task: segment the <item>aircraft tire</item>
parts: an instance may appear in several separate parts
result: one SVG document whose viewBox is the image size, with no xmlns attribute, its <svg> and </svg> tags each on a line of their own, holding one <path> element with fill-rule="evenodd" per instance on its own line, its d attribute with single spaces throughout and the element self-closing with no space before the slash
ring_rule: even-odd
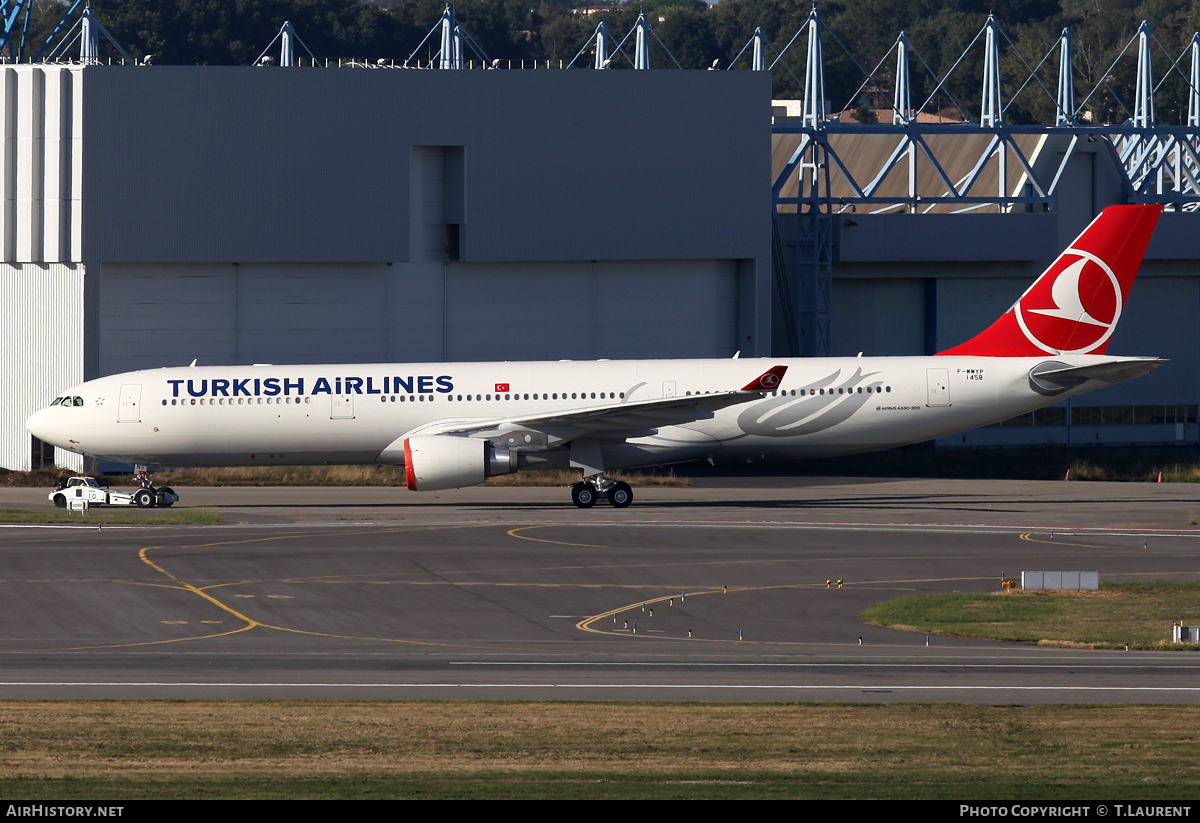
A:
<svg viewBox="0 0 1200 823">
<path fill-rule="evenodd" d="M 157 495 L 150 489 L 144 488 L 134 492 L 133 499 L 135 505 L 140 508 L 146 508 L 155 507 L 157 500 Z"/>
<path fill-rule="evenodd" d="M 58 508 L 66 508 L 67 504 L 66 497 L 62 494 L 56 494 L 53 499 L 54 505 Z"/>
<path fill-rule="evenodd" d="M 581 481 L 573 485 L 571 491 L 572 500 L 575 505 L 580 508 L 591 508 L 596 504 L 598 496 L 597 492 L 594 487 L 587 483 Z"/>
<path fill-rule="evenodd" d="M 630 506 L 633 500 L 633 493 L 631 487 L 626 483 L 619 481 L 618 480 L 608 492 L 608 499 L 613 508 L 626 508 Z"/>
<path fill-rule="evenodd" d="M 169 487 L 164 487 L 158 490 L 161 493 L 170 494 L 174 494 L 173 489 Z M 168 507 L 172 506 L 174 501 L 169 502 L 163 502 L 156 504 L 164 507 Z"/>
</svg>

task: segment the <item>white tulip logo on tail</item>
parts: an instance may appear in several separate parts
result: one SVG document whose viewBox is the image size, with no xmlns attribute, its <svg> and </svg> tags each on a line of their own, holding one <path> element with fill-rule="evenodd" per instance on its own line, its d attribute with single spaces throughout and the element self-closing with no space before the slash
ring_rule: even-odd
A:
<svg viewBox="0 0 1200 823">
<path fill-rule="evenodd" d="M 1051 354 L 1086 354 L 1102 346 L 1112 334 L 1121 315 L 1122 296 L 1120 283 L 1111 268 L 1100 258 L 1088 252 L 1072 248 L 1059 257 L 1059 271 L 1043 277 L 1017 302 L 1015 314 L 1018 324 L 1025 337 L 1041 350 Z"/>
<path fill-rule="evenodd" d="M 1046 354 L 1059 355 L 1104 354 L 1113 333 L 1163 207 L 1159 205 L 1124 205 L 1107 207 L 1006 313 L 989 327 L 968 341 L 938 353 L 947 356 L 1041 357 Z"/>
</svg>

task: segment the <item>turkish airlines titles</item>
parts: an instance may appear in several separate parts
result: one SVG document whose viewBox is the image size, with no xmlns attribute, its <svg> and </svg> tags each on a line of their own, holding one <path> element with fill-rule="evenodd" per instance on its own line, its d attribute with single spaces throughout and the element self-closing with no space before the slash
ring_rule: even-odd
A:
<svg viewBox="0 0 1200 823">
<path fill-rule="evenodd" d="M 171 397 L 234 397 L 327 395 L 358 395 L 451 393 L 454 389 L 452 377 L 448 375 L 366 377 L 318 377 L 307 386 L 304 377 L 289 378 L 285 377 L 251 378 L 174 379 L 165 381 L 171 386 Z"/>
</svg>

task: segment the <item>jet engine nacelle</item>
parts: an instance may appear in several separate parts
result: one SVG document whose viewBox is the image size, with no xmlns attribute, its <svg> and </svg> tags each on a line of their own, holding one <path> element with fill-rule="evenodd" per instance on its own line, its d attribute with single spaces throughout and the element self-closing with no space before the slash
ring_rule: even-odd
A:
<svg viewBox="0 0 1200 823">
<path fill-rule="evenodd" d="M 404 442 L 407 489 L 418 491 L 442 490 L 482 484 L 487 477 L 510 473 L 517 470 L 517 456 L 510 451 L 498 448 L 488 441 L 466 437 L 447 435 L 410 436 Z"/>
</svg>

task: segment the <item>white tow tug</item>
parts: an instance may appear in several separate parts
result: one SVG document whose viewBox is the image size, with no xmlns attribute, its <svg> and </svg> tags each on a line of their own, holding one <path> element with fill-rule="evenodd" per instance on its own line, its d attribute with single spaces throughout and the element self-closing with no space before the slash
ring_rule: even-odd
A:
<svg viewBox="0 0 1200 823">
<path fill-rule="evenodd" d="M 76 476 L 59 485 L 48 495 L 48 499 L 58 508 L 84 508 L 96 505 L 131 505 L 143 508 L 148 508 L 158 506 L 169 507 L 179 500 L 179 496 L 169 487 L 157 488 L 146 485 L 131 493 L 115 491 L 101 485 L 95 478 L 88 476 Z"/>
</svg>

